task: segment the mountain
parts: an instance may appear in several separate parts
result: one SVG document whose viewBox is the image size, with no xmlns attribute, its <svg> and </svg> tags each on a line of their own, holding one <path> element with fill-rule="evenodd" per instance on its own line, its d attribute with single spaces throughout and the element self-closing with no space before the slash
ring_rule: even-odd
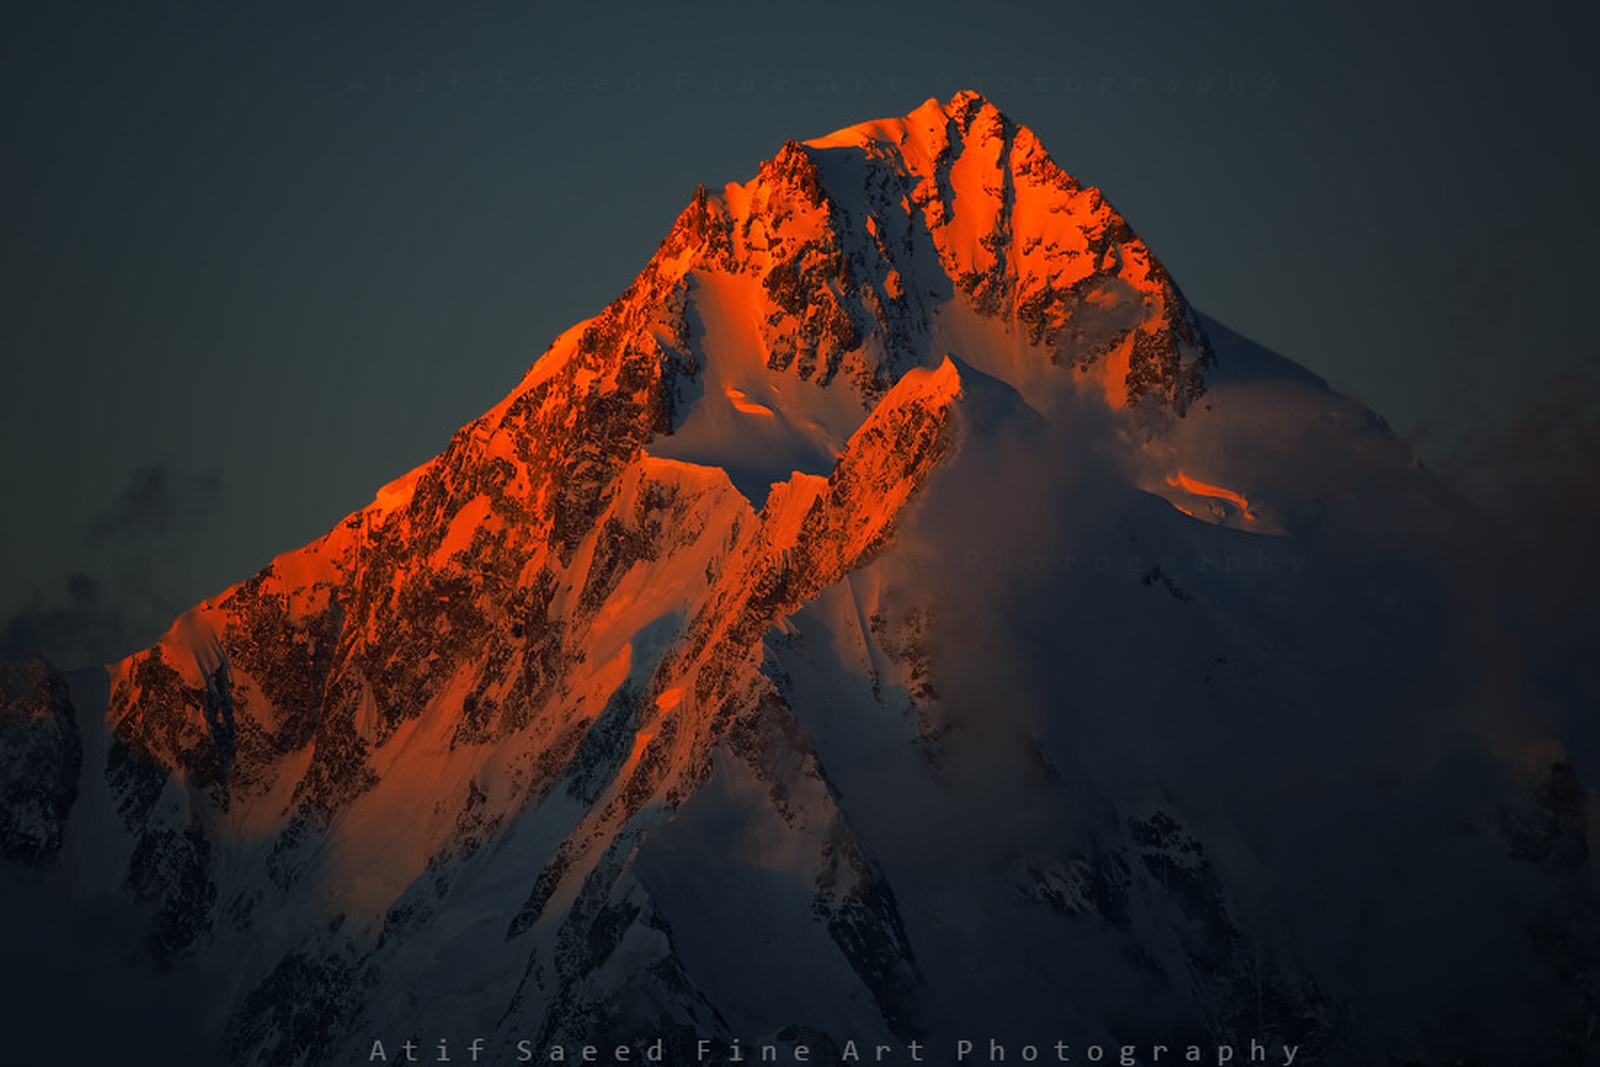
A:
<svg viewBox="0 0 1600 1067">
<path fill-rule="evenodd" d="M 65 680 L 38 661 L 12 670 L 0 714 L 5 854 L 28 888 L 130 907 L 140 927 L 139 981 L 170 982 L 219 1063 L 269 1065 L 465 1060 L 479 1038 L 485 1062 L 578 1060 L 584 1044 L 686 1064 L 771 1050 L 782 1062 L 954 1061 L 961 1041 L 1017 1059 L 1113 1051 L 1126 1062 L 1159 1062 L 1155 1047 L 1306 1063 L 1594 1063 L 1598 999 L 1589 790 L 1557 737 L 1505 700 L 1496 610 L 1474 593 L 1475 520 L 1371 411 L 1195 311 L 1125 220 L 988 101 L 965 94 L 781 150 L 749 183 L 696 193 L 636 282 L 609 307 L 560 336 L 503 401 L 325 536 L 184 614 L 157 643 L 93 676 Z M 98 1010 L 34 993 L 0 997 L 39 1018 Z M 61 1057 L 70 1034 L 38 1039 Z"/>
</svg>

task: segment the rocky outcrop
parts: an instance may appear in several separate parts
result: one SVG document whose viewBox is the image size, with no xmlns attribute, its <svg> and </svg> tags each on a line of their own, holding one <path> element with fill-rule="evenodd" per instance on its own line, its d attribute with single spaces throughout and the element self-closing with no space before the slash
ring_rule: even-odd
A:
<svg viewBox="0 0 1600 1067">
<path fill-rule="evenodd" d="M 44 863 L 61 850 L 66 819 L 77 796 L 82 754 L 82 744 L 66 679 L 36 655 L 18 662 L 0 661 L 0 752 L 6 756 L 0 763 L 0 857 L 35 864 Z"/>
</svg>

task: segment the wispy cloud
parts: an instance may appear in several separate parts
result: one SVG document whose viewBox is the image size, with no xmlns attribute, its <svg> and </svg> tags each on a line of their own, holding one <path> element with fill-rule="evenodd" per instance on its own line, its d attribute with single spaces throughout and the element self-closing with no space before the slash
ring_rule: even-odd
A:
<svg viewBox="0 0 1600 1067">
<path fill-rule="evenodd" d="M 221 476 L 218 470 L 195 473 L 176 470 L 165 464 L 147 464 L 133 471 L 126 486 L 110 504 L 91 519 L 85 530 L 85 538 L 92 547 L 101 547 L 116 542 L 164 536 L 181 527 L 204 521 L 214 508 L 221 490 Z"/>
<path fill-rule="evenodd" d="M 166 463 L 150 463 L 133 470 L 120 490 L 83 525 L 82 536 L 85 549 L 75 570 L 60 578 L 41 578 L 31 594 L 13 603 L 10 617 L 0 617 L 0 656 L 37 651 L 58 667 L 70 669 L 109 662 L 151 641 L 186 605 L 172 602 L 152 576 L 185 536 L 193 536 L 214 513 L 222 491 L 221 471 L 186 471 Z"/>
<path fill-rule="evenodd" d="M 113 589 L 105 580 L 84 572 L 69 575 L 58 590 L 36 591 L 30 603 L 0 624 L 0 656 L 8 657 L 36 651 L 58 666 L 69 669 L 106 662 L 137 647 L 143 629 L 137 620 L 149 614 L 146 600 L 123 588 Z"/>
</svg>

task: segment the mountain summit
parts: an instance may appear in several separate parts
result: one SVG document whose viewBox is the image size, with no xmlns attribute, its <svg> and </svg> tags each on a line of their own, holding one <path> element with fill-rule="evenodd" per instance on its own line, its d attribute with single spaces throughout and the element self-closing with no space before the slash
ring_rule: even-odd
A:
<svg viewBox="0 0 1600 1067">
<path fill-rule="evenodd" d="M 847 1060 L 849 1046 L 954 1050 L 962 1039 L 1038 1045 L 1314 1049 L 1318 1063 L 1454 1045 L 1428 1028 L 1487 997 L 1526 997 L 1538 1056 L 1572 1051 L 1586 994 L 1565 976 L 1587 948 L 1540 956 L 1486 893 L 1454 898 L 1447 919 L 1425 908 L 1435 875 L 1535 880 L 1571 911 L 1582 806 L 1517 780 L 1508 755 L 1461 746 L 1463 680 L 1442 689 L 1454 617 L 1436 549 L 1461 516 L 1380 420 L 1303 370 L 1201 319 L 1122 217 L 1053 162 L 1034 136 L 973 92 L 782 149 L 749 182 L 695 195 L 632 287 L 554 342 L 507 398 L 328 534 L 184 614 L 154 646 L 111 666 L 104 717 L 67 707 L 58 678 L 22 672 L 0 726 L 50 759 L 6 780 L 29 814 L 9 853 L 79 891 L 137 900 L 155 964 L 208 982 L 204 1026 L 229 1064 L 366 1063 L 411 1041 L 459 1058 L 479 1038 L 493 1063 L 587 1045 L 659 1047 L 684 1064 L 758 1045 Z M 1403 931 L 1425 911 L 1430 950 L 1486 922 L 1510 938 L 1476 989 L 1447 989 L 1420 1024 L 1374 1012 L 1390 993 L 1436 976 Z M 1485 828 L 1464 851 L 1429 851 L 1464 809 Z M 1566 815 L 1497 822 L 1484 815 L 1559 803 Z M 1436 977 L 1459 982 L 1459 961 L 1446 952 Z"/>
</svg>

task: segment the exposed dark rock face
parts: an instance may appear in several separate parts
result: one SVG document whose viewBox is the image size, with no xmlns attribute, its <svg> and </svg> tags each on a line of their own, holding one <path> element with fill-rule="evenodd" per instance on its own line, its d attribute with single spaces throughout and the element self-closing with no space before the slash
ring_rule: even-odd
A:
<svg viewBox="0 0 1600 1067">
<path fill-rule="evenodd" d="M 0 763 L 0 857 L 34 864 L 43 863 L 62 848 L 64 824 L 77 795 L 82 752 L 75 711 L 65 679 L 38 656 L 16 663 L 0 661 L 0 752 L 6 756 Z"/>
</svg>

